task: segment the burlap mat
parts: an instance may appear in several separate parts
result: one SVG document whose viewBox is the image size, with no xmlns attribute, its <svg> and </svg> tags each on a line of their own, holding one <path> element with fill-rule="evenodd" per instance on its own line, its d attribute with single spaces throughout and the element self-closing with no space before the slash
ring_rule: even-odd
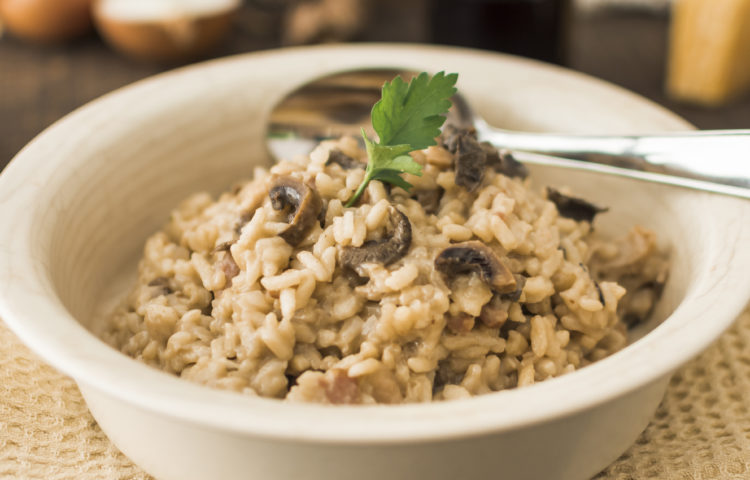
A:
<svg viewBox="0 0 750 480">
<path fill-rule="evenodd" d="M 602 480 L 658 479 L 665 480 L 749 479 L 750 472 L 750 309 L 738 319 L 734 327 L 724 335 L 706 352 L 679 371 L 672 380 L 665 398 L 647 429 L 626 453 L 595 479 Z M 0 322 L 0 479 L 146 480 L 152 478 L 134 465 L 109 442 L 90 414 L 74 382 L 43 363 L 32 353 Z"/>
</svg>

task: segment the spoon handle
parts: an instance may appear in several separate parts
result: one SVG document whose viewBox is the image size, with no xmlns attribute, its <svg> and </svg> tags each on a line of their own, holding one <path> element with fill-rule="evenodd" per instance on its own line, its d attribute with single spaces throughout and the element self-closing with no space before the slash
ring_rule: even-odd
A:
<svg viewBox="0 0 750 480">
<path fill-rule="evenodd" d="M 642 136 L 611 136 L 561 135 L 538 133 L 523 133 L 506 131 L 490 127 L 485 121 L 477 120 L 475 124 L 480 139 L 511 150 L 542 153 L 590 163 L 607 165 L 627 170 L 653 173 L 685 179 L 690 182 L 660 180 L 666 182 L 750 198 L 750 130 L 735 130 L 695 131 Z"/>
</svg>

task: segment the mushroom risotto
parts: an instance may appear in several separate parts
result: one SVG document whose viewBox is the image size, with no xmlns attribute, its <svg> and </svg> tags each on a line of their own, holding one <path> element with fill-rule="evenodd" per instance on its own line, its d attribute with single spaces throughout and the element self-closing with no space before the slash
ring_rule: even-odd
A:
<svg viewBox="0 0 750 480">
<path fill-rule="evenodd" d="M 439 145 L 412 152 L 411 157 L 423 167 L 423 176 L 405 175 L 413 187 L 410 192 L 372 180 L 355 206 L 343 206 L 364 179 L 367 155 L 353 138 L 322 142 L 308 157 L 279 163 L 214 200 L 206 192 L 191 196 L 175 210 L 166 226 L 147 240 L 135 288 L 111 318 L 104 336 L 125 354 L 191 381 L 251 395 L 334 404 L 401 403 L 460 398 L 527 385 L 579 369 L 624 347 L 628 325 L 649 315 L 668 273 L 665 255 L 657 250 L 653 233 L 636 225 L 624 238 L 607 239 L 592 229 L 593 217 L 606 209 L 552 188 L 539 192 L 532 189 L 524 167 L 507 153 L 478 142 L 472 132 L 445 127 Z"/>
</svg>

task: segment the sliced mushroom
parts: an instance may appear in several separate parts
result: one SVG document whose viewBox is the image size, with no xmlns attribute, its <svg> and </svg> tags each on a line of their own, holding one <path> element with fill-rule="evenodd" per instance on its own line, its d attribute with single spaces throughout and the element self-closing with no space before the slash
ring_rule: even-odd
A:
<svg viewBox="0 0 750 480">
<path fill-rule="evenodd" d="M 457 372 L 451 367 L 450 358 L 441 360 L 438 364 L 433 383 L 433 394 L 436 394 L 444 389 L 444 385 L 456 385 L 460 384 L 464 376 L 463 372 Z"/>
<path fill-rule="evenodd" d="M 412 198 L 414 198 L 420 203 L 427 214 L 435 214 L 439 209 L 441 199 L 444 193 L 444 188 L 437 186 L 436 188 L 424 190 L 415 190 L 413 193 Z"/>
<path fill-rule="evenodd" d="M 288 207 L 287 221 L 290 226 L 279 234 L 290 245 L 295 246 L 301 242 L 310 227 L 315 223 L 322 208 L 321 198 L 315 190 L 301 181 L 292 177 L 286 176 L 275 178 L 269 192 L 272 206 L 275 210 L 282 210 Z"/>
<path fill-rule="evenodd" d="M 466 136 L 458 138 L 455 163 L 455 183 L 465 188 L 469 191 L 474 191 L 481 184 L 484 174 L 486 166 L 486 154 L 477 141 L 473 137 Z"/>
<path fill-rule="evenodd" d="M 412 237 L 412 231 L 411 224 L 407 216 L 391 205 L 390 210 L 390 221 L 393 228 L 389 235 L 379 240 L 366 242 L 360 247 L 343 247 L 340 256 L 340 263 L 364 277 L 363 272 L 360 268 L 365 263 L 377 263 L 388 265 L 395 262 L 406 255 L 411 245 Z"/>
<path fill-rule="evenodd" d="M 527 277 L 519 274 L 515 274 L 514 276 L 516 283 L 516 289 L 511 292 L 502 294 L 501 298 L 505 300 L 509 300 L 513 302 L 517 302 L 520 298 L 523 291 L 524 285 L 525 287 Z"/>
<path fill-rule="evenodd" d="M 478 143 L 476 131 L 472 128 L 460 128 L 453 125 L 446 125 L 443 130 L 442 137 L 442 146 L 455 155 L 456 184 L 463 186 L 471 192 L 480 184 L 486 167 L 491 167 L 497 172 L 512 178 L 520 178 L 525 179 L 529 174 L 527 167 L 516 160 L 508 149 L 498 149 L 488 142 Z"/>
<path fill-rule="evenodd" d="M 566 195 L 553 188 L 548 186 L 547 189 L 547 198 L 555 204 L 561 216 L 578 221 L 583 221 L 592 222 L 596 214 L 608 211 L 608 207 L 602 207 L 580 198 Z"/>
<path fill-rule="evenodd" d="M 485 173 L 487 155 L 477 140 L 469 134 L 458 137 L 456 144 L 455 161 L 455 183 L 465 188 L 469 191 L 474 191 L 481 183 Z"/>
<path fill-rule="evenodd" d="M 483 142 L 481 145 L 487 155 L 487 165 L 497 172 L 512 178 L 519 178 L 524 179 L 528 177 L 529 172 L 525 165 L 515 159 L 511 152 L 506 149 L 498 149 L 488 142 Z"/>
<path fill-rule="evenodd" d="M 455 154 L 459 137 L 467 135 L 471 135 L 474 131 L 471 129 L 462 128 L 452 123 L 446 123 L 441 134 L 441 142 L 443 147 L 450 152 Z"/>
<path fill-rule="evenodd" d="M 651 280 L 643 282 L 641 278 L 627 276 L 619 278 L 618 283 L 621 281 L 627 292 L 623 298 L 618 303 L 617 312 L 623 320 L 627 328 L 631 329 L 638 325 L 650 317 L 653 311 L 658 299 L 661 295 L 664 287 L 664 283 L 657 280 Z M 600 286 L 598 291 L 602 292 Z"/>
<path fill-rule="evenodd" d="M 435 261 L 435 268 L 447 277 L 463 273 L 476 272 L 485 283 L 498 293 L 509 293 L 514 291 L 516 287 L 516 280 L 510 271 L 489 247 L 478 241 L 470 241 L 456 244 L 446 248 L 438 255 Z"/>
<path fill-rule="evenodd" d="M 485 151 L 487 157 L 486 162 L 487 166 L 492 168 L 498 172 L 502 163 L 502 159 L 499 150 L 490 143 L 485 141 L 480 143 L 481 148 Z"/>
<path fill-rule="evenodd" d="M 345 170 L 349 170 L 359 168 L 365 169 L 367 167 L 365 163 L 355 159 L 337 149 L 334 149 L 329 152 L 329 156 L 327 161 L 326 161 L 325 165 L 329 165 L 333 163 L 338 164 L 341 168 Z"/>
<path fill-rule="evenodd" d="M 487 164 L 487 153 L 477 139 L 476 132 L 473 128 L 467 129 L 463 128 L 459 128 L 453 125 L 448 125 L 444 128 L 442 138 L 443 146 L 454 155 L 455 184 L 465 187 L 468 191 L 474 191 L 481 183 Z"/>
</svg>

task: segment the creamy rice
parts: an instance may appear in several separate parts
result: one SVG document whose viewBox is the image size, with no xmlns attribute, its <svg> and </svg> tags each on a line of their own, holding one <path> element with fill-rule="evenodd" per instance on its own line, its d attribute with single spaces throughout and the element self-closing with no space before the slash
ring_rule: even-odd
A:
<svg viewBox="0 0 750 480">
<path fill-rule="evenodd" d="M 537 192 L 508 155 L 497 155 L 503 164 L 485 168 L 475 186 L 463 182 L 451 141 L 411 154 L 424 168 L 423 176 L 404 175 L 415 186 L 410 193 L 373 181 L 355 207 L 343 207 L 363 179 L 366 155 L 352 138 L 324 142 L 307 158 L 280 162 L 269 170 L 256 169 L 253 179 L 214 199 L 204 192 L 189 197 L 172 214 L 166 226 L 147 240 L 136 286 L 112 317 L 104 338 L 118 349 L 148 364 L 195 382 L 251 395 L 335 404 L 424 402 L 465 397 L 527 385 L 577 370 L 622 348 L 627 342 L 627 324 L 648 316 L 667 275 L 667 263 L 652 233 L 636 225 L 625 238 L 610 240 L 593 231 L 589 218 L 580 219 L 557 200 L 568 197 L 553 190 Z M 302 200 L 314 217 L 295 216 L 293 202 Z"/>
</svg>

